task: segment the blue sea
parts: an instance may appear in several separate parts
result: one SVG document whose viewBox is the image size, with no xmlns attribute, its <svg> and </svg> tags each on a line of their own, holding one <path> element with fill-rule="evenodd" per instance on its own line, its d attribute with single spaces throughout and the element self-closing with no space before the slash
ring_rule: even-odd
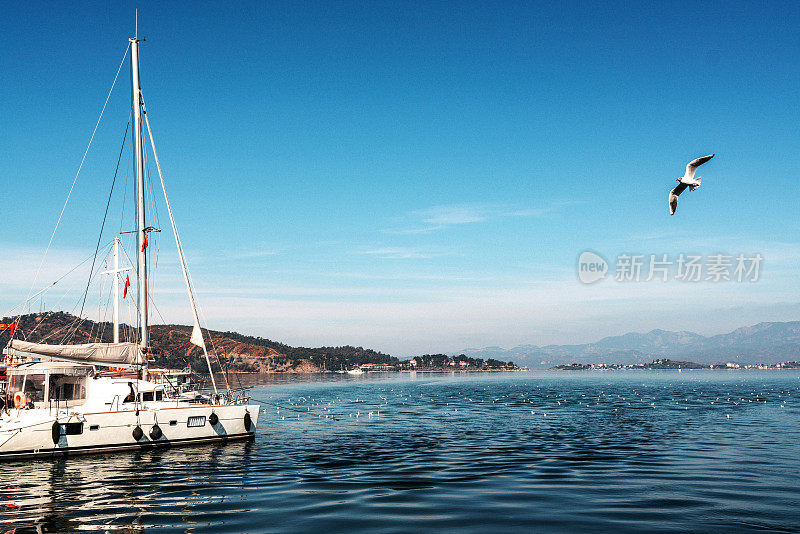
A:
<svg viewBox="0 0 800 534">
<path fill-rule="evenodd" d="M 750 371 L 545 372 L 470 374 L 386 374 L 267 377 L 251 391 L 254 398 L 265 402 L 254 442 L 0 464 L 0 532 L 206 532 L 215 534 L 249 532 L 763 532 L 800 532 L 800 371 Z M 339 421 L 313 416 L 324 413 Z"/>
</svg>

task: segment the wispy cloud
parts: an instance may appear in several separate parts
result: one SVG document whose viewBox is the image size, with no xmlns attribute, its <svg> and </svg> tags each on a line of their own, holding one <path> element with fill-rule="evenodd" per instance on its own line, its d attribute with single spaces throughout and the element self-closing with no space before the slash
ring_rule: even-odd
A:
<svg viewBox="0 0 800 534">
<path fill-rule="evenodd" d="M 457 350 L 472 346 L 593 342 L 605 336 L 659 328 L 686 330 L 685 302 L 697 295 L 698 287 L 678 284 L 617 284 L 608 280 L 597 286 L 584 286 L 572 278 L 558 281 L 527 284 L 519 287 L 454 287 L 450 285 L 402 292 L 402 299 L 390 290 L 384 295 L 376 288 L 365 288 L 344 299 L 346 291 L 337 295 L 309 288 L 309 294 L 297 295 L 258 294 L 206 295 L 204 301 L 212 328 L 236 329 L 294 344 L 317 346 L 334 343 L 362 344 L 397 355 L 430 351 Z M 776 299 L 776 293 L 745 285 L 709 284 L 703 287 L 704 298 L 694 311 L 714 318 L 701 324 L 693 323 L 689 329 L 705 334 L 719 333 L 763 320 L 786 320 L 796 317 L 799 304 L 788 294 L 784 300 Z M 652 314 L 641 314 L 642 309 L 652 310 L 654 300 L 660 304 Z M 174 314 L 186 313 L 176 308 Z"/>
<path fill-rule="evenodd" d="M 546 205 L 531 208 L 515 209 L 510 209 L 500 214 L 500 216 L 509 217 L 542 217 L 553 214 L 566 207 L 578 204 L 581 202 L 569 200 L 560 201 L 552 202 Z"/>
<path fill-rule="evenodd" d="M 273 256 L 277 254 L 277 252 L 270 250 L 253 250 L 231 255 L 234 257 L 240 259 L 254 259 L 266 257 Z"/>
<path fill-rule="evenodd" d="M 420 210 L 413 211 L 400 218 L 404 223 L 404 227 L 385 229 L 381 233 L 391 234 L 408 235 L 427 234 L 455 226 L 478 223 L 501 218 L 513 218 L 544 217 L 574 202 L 568 201 L 561 201 L 538 207 L 520 207 L 498 204 L 470 204 L 440 205 Z"/>
<path fill-rule="evenodd" d="M 399 247 L 384 247 L 360 252 L 359 254 L 369 255 L 385 259 L 415 259 L 428 258 L 433 256 L 433 254 L 427 253 L 414 249 Z"/>
<path fill-rule="evenodd" d="M 484 206 L 466 205 L 453 205 L 449 206 L 437 206 L 416 212 L 417 216 L 421 217 L 423 222 L 429 224 L 443 226 L 466 224 L 485 221 L 490 215 L 490 209 Z"/>
<path fill-rule="evenodd" d="M 426 226 L 403 228 L 389 229 L 385 229 L 379 231 L 386 234 L 407 235 L 414 235 L 427 234 L 441 230 L 445 226 L 439 225 L 437 226 Z"/>
</svg>

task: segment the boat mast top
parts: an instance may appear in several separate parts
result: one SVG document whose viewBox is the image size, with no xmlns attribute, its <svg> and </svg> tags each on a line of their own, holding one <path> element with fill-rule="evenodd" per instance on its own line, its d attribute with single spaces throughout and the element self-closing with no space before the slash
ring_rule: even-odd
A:
<svg viewBox="0 0 800 534">
<path fill-rule="evenodd" d="M 120 277 L 123 272 L 130 270 L 130 268 L 128 267 L 119 268 L 119 255 L 120 239 L 115 236 L 113 243 L 113 269 L 104 271 L 102 274 L 108 274 L 113 276 L 113 318 L 114 322 L 113 339 L 114 344 L 119 343 L 119 289 Z"/>
<path fill-rule="evenodd" d="M 132 106 L 135 143 L 135 161 L 137 188 L 137 238 L 138 264 L 137 275 L 138 279 L 137 290 L 139 314 L 140 338 L 140 345 L 145 352 L 149 344 L 148 331 L 148 300 L 147 263 L 146 258 L 147 238 L 145 220 L 145 209 L 144 158 L 142 130 L 142 103 L 139 73 L 139 37 L 129 38 L 131 45 Z"/>
</svg>

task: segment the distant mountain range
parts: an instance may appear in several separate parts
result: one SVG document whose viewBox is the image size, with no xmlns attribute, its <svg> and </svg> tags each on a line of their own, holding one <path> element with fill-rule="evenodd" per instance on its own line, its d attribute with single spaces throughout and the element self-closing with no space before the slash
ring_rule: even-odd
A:
<svg viewBox="0 0 800 534">
<path fill-rule="evenodd" d="M 758 363 L 774 364 L 779 362 L 800 360 L 800 321 L 787 322 L 766 322 L 737 329 L 730 333 L 707 337 L 688 331 L 675 332 L 662 330 L 653 330 L 647 333 L 632 333 L 604 338 L 594 343 L 575 345 L 549 345 L 545 346 L 523 345 L 508 349 L 496 347 L 466 349 L 460 352 L 472 358 L 496 359 L 534 368 L 549 368 L 557 365 L 598 363 L 615 364 L 648 363 L 661 358 L 709 364 L 732 362 L 743 364 Z M 369 363 L 399 364 L 397 358 L 373 350 L 350 346 L 309 348 L 293 347 L 267 339 L 230 332 L 206 331 L 206 341 L 211 341 L 232 370 L 266 372 L 314 372 L 339 369 Z M 83 343 L 91 341 L 111 341 L 111 324 L 80 320 L 67 313 L 57 312 L 46 314 L 34 314 L 17 317 L 21 331 L 30 341 Z M 192 327 L 180 325 L 152 325 L 150 332 L 155 364 L 180 368 L 190 363 L 194 369 L 203 370 L 205 366 L 201 351 L 189 342 Z M 8 333 L 0 330 L 0 348 L 8 342 Z M 131 327 L 124 324 L 122 331 L 129 335 Z M 11 318 L 3 318 L 0 322 L 9 322 Z"/>
<path fill-rule="evenodd" d="M 729 333 L 706 337 L 690 331 L 675 332 L 656 329 L 646 333 L 628 333 L 620 336 L 606 337 L 594 343 L 575 345 L 549 345 L 545 346 L 523 345 L 508 349 L 493 347 L 465 349 L 462 353 L 470 357 L 491 358 L 502 360 L 511 360 L 518 365 L 524 365 L 534 368 L 547 368 L 557 365 L 573 363 L 647 363 L 658 358 L 680 359 L 707 364 L 733 362 L 742 364 L 759 363 L 774 364 L 780 362 L 800 359 L 800 321 L 786 322 L 764 322 L 751 326 L 739 328 Z"/>
</svg>

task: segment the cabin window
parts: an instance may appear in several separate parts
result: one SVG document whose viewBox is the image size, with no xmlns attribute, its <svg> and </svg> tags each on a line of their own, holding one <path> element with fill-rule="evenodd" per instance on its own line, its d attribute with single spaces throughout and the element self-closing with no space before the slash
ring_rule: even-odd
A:
<svg viewBox="0 0 800 534">
<path fill-rule="evenodd" d="M 153 391 L 149 391 L 147 392 L 143 392 L 142 395 L 142 402 L 148 402 L 148 401 L 152 402 L 154 399 L 154 393 Z"/>
<path fill-rule="evenodd" d="M 45 376 L 42 374 L 25 375 L 24 386 L 24 392 L 29 402 L 39 402 L 44 401 L 45 385 Z"/>
<path fill-rule="evenodd" d="M 60 431 L 61 435 L 78 435 L 83 433 L 83 422 L 73 422 L 71 423 L 63 423 L 59 426 L 61 427 Z"/>
<path fill-rule="evenodd" d="M 169 426 L 177 426 L 177 420 L 170 420 L 169 422 Z"/>
<path fill-rule="evenodd" d="M 99 425 L 95 424 L 90 426 L 90 431 L 96 431 L 100 429 Z"/>
<path fill-rule="evenodd" d="M 86 391 L 85 386 L 80 379 L 72 377 L 67 377 L 56 375 L 50 376 L 50 400 L 61 401 L 81 400 L 86 398 Z"/>
<path fill-rule="evenodd" d="M 25 377 L 25 375 L 14 375 L 10 377 L 10 385 L 9 392 L 17 392 L 22 390 Z"/>
<path fill-rule="evenodd" d="M 155 391 L 155 400 L 158 401 L 162 401 L 163 399 L 163 391 L 159 390 Z"/>
<path fill-rule="evenodd" d="M 187 425 L 189 427 L 203 427 L 206 423 L 206 416 L 194 416 L 188 418 Z"/>
</svg>

